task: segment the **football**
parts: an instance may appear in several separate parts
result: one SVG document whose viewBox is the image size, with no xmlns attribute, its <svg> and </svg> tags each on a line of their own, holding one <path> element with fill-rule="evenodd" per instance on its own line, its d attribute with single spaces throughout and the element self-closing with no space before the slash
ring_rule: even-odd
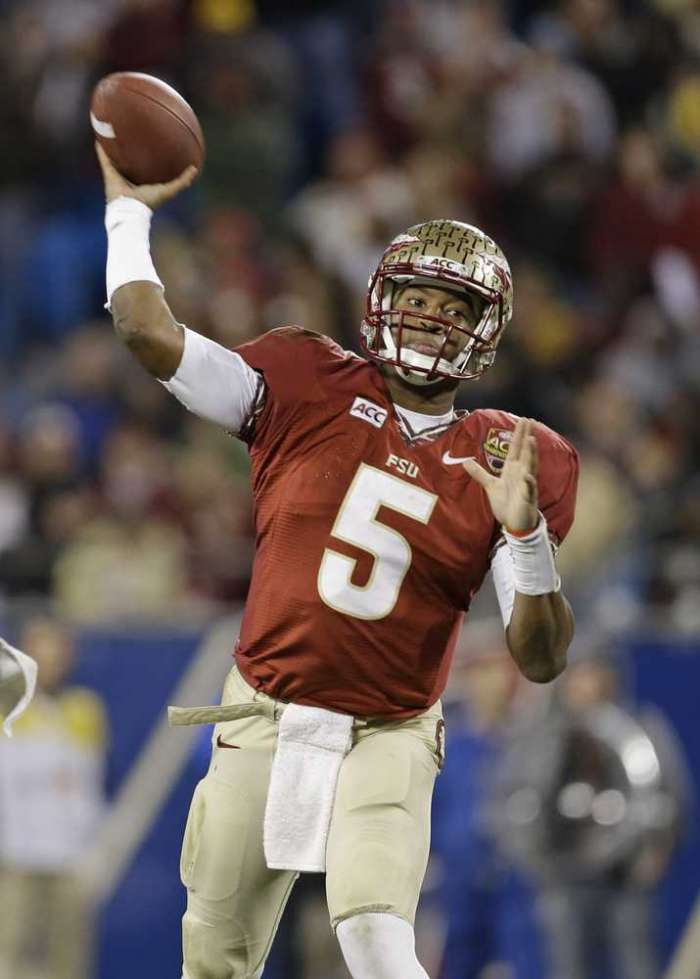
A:
<svg viewBox="0 0 700 979">
<path fill-rule="evenodd" d="M 205 154 L 204 140 L 200 124 L 192 108 L 174 88 L 154 76 L 135 72 L 118 72 L 102 77 L 93 90 L 90 109 L 90 120 L 97 139 L 119 172 L 134 184 L 165 183 L 177 177 L 191 163 L 201 170 Z"/>
</svg>

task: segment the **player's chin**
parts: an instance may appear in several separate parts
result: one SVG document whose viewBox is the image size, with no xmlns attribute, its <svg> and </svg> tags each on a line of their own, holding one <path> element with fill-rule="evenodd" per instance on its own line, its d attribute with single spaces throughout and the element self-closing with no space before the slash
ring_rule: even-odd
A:
<svg viewBox="0 0 700 979">
<path fill-rule="evenodd" d="M 452 378 L 436 372 L 422 370 L 418 370 L 406 363 L 404 369 L 413 374 L 419 383 L 432 390 L 437 387 L 441 389 L 452 388 L 456 387 L 460 379 L 456 377 Z M 446 350 L 444 359 L 449 363 L 452 361 L 453 353 Z M 426 356 L 425 350 L 416 350 L 416 352 L 421 353 Z"/>
<path fill-rule="evenodd" d="M 407 365 L 401 369 L 392 364 L 393 369 L 401 383 L 414 391 L 420 390 L 428 397 L 447 391 L 456 389 L 459 383 L 459 378 L 449 378 L 442 375 L 413 370 Z M 406 371 L 410 376 L 405 376 L 402 371 Z"/>
<path fill-rule="evenodd" d="M 438 375 L 428 374 L 423 386 L 431 394 L 439 393 L 443 391 L 456 389 L 459 384 L 459 378 L 450 378 Z"/>
</svg>

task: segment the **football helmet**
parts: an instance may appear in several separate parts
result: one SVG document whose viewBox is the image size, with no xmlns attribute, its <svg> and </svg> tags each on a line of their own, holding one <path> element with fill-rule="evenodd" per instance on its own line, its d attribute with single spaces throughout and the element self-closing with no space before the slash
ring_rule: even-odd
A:
<svg viewBox="0 0 700 979">
<path fill-rule="evenodd" d="M 475 226 L 453 220 L 439 219 L 415 225 L 394 239 L 384 253 L 369 283 L 366 310 L 361 329 L 361 343 L 366 354 L 377 362 L 393 365 L 400 376 L 413 384 L 431 384 L 440 378 L 463 379 L 479 377 L 492 365 L 501 333 L 512 317 L 513 293 L 511 272 L 504 254 L 496 242 Z M 463 326 L 440 317 L 394 307 L 396 288 L 410 284 L 435 287 L 472 294 L 480 300 L 481 313 L 475 325 Z M 425 328 L 425 323 L 436 324 L 442 329 L 442 340 L 435 356 L 411 349 L 404 341 L 404 331 Z M 445 355 L 446 349 L 455 333 L 467 335 L 466 345 L 450 360 Z"/>
</svg>

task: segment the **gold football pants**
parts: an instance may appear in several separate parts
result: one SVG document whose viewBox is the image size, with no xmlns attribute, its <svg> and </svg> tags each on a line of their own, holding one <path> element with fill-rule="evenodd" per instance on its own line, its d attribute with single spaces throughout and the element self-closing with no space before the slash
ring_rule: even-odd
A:
<svg viewBox="0 0 700 979">
<path fill-rule="evenodd" d="M 195 789 L 182 845 L 181 878 L 187 889 L 187 909 L 183 919 L 184 979 L 256 979 L 261 973 L 297 873 L 267 869 L 263 849 L 263 819 L 279 718 L 284 705 L 252 689 L 234 666 L 226 681 L 222 704 L 266 703 L 267 716 L 257 715 L 216 724 L 213 737 L 213 751 L 209 771 Z M 441 759 L 442 712 L 439 702 L 420 716 L 406 721 L 356 720 L 353 730 L 353 746 L 341 765 L 327 846 L 326 887 L 331 926 L 360 912 L 388 912 L 413 922 L 428 857 L 432 789 Z"/>
</svg>

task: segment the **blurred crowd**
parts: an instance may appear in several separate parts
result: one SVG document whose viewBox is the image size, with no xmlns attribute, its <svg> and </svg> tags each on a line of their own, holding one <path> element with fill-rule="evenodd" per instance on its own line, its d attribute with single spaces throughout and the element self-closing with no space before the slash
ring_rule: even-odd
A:
<svg viewBox="0 0 700 979">
<path fill-rule="evenodd" d="M 582 454 L 582 478 L 576 526 L 560 557 L 568 594 L 607 628 L 651 627 L 691 634 L 700 632 L 700 498 L 697 411 L 700 380 L 700 5 L 694 0 L 295 0 L 0 0 L 0 125 L 8 138 L 0 162 L 0 597 L 7 603 L 52 596 L 62 614 L 78 622 L 202 615 L 245 595 L 252 546 L 245 454 L 235 441 L 190 417 L 120 349 L 105 312 L 103 204 L 88 118 L 90 91 L 97 78 L 112 70 L 146 70 L 172 83 L 189 99 L 201 119 L 207 143 L 207 162 L 194 190 L 167 207 L 154 223 L 154 256 L 172 308 L 179 320 L 229 346 L 284 323 L 297 322 L 355 349 L 368 276 L 389 238 L 415 221 L 444 216 L 476 223 L 500 241 L 514 269 L 515 313 L 492 372 L 460 393 L 462 406 L 497 406 L 541 419 L 570 438 Z"/>
<path fill-rule="evenodd" d="M 635 695 L 633 661 L 607 641 L 583 633 L 573 642 L 568 669 L 556 685 L 539 688 L 522 680 L 504 646 L 499 621 L 485 619 L 471 636 L 465 629 L 445 699 L 449 762 L 438 779 L 433 804 L 430 880 L 444 914 L 444 943 L 438 979 L 658 979 L 661 973 L 661 920 L 657 888 L 668 872 L 672 857 L 687 858 L 694 797 L 685 752 L 665 713 Z"/>
<path fill-rule="evenodd" d="M 67 625 L 49 617 L 35 616 L 26 621 L 18 638 L 38 665 L 37 692 L 28 710 L 19 719 L 13 740 L 0 739 L 0 907 L 0 979 L 84 979 L 93 974 L 92 912 L 75 870 L 87 846 L 93 842 L 106 813 L 104 786 L 109 736 L 107 715 L 99 694 L 68 681 L 76 655 L 75 640 Z"/>
</svg>

